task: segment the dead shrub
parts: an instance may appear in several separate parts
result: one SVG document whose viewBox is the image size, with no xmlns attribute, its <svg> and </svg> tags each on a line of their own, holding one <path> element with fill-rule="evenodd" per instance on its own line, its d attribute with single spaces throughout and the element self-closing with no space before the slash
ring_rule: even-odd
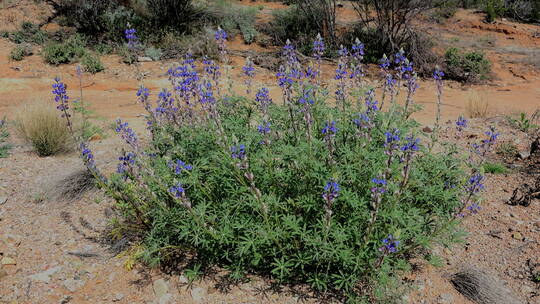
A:
<svg viewBox="0 0 540 304">
<path fill-rule="evenodd" d="M 63 152 L 68 150 L 70 141 L 70 134 L 65 122 L 60 116 L 58 112 L 53 106 L 48 104 L 44 101 L 36 101 L 25 104 L 16 115 L 15 125 L 18 133 L 25 141 L 31 144 L 36 152 L 40 156 L 48 156 Z"/>
</svg>

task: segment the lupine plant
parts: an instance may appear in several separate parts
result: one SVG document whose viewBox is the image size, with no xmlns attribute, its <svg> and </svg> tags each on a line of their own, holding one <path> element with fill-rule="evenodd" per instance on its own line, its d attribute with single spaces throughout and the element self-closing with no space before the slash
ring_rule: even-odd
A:
<svg viewBox="0 0 540 304">
<path fill-rule="evenodd" d="M 150 138 L 145 146 L 126 121 L 118 120 L 116 130 L 126 144 L 119 158 L 117 172 L 109 176 L 101 174 L 88 143 L 81 143 L 81 155 L 85 164 L 115 200 L 124 227 L 140 234 L 140 246 L 145 249 L 140 258 L 151 264 L 177 263 L 178 251 L 182 252 L 195 268 L 220 266 L 234 273 L 260 273 L 282 283 L 306 283 L 316 290 L 333 292 L 338 296 L 351 299 L 368 294 L 372 289 L 359 286 L 377 286 L 381 279 L 406 268 L 406 258 L 418 248 L 441 239 L 459 218 L 455 215 L 463 208 L 478 211 L 477 205 L 466 204 L 482 190 L 482 177 L 475 170 L 468 179 L 459 160 L 451 152 L 434 152 L 426 148 L 429 139 L 396 101 L 399 90 L 398 82 L 407 81 L 409 103 L 417 86 L 412 64 L 402 52 L 390 58 L 383 58 L 380 65 L 383 72 L 383 94 L 390 93 L 391 109 L 385 111 L 376 99 L 374 90 L 366 87 L 362 96 L 350 94 L 349 80 L 361 85 L 363 45 L 356 40 L 350 52 L 343 47 L 337 74 L 337 103 L 327 96 L 333 96 L 315 80 L 311 68 L 319 65 L 324 49 L 322 38 L 316 37 L 314 47 L 315 60 L 307 66 L 299 61 L 293 44 L 288 41 L 283 53 L 283 63 L 276 78 L 283 97 L 278 101 L 271 100 L 268 87 L 255 88 L 256 97 L 227 95 L 220 88 L 220 67 L 205 58 L 201 67 L 188 55 L 180 65 L 169 70 L 170 88 L 157 93 L 140 86 L 136 95 L 146 112 L 146 121 Z M 54 90 L 63 117 L 70 119 L 67 94 L 59 79 L 55 81 Z M 476 147 L 480 153 L 492 145 L 498 133 L 490 129 L 489 138 Z M 226 55 L 226 33 L 220 28 L 216 33 L 222 55 Z"/>
</svg>

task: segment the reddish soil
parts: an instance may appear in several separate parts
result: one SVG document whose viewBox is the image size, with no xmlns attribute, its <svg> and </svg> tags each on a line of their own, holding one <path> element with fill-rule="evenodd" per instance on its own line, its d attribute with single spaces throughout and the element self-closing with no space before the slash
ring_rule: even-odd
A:
<svg viewBox="0 0 540 304">
<path fill-rule="evenodd" d="M 111 202 L 98 192 L 87 193 L 82 198 L 69 201 L 59 200 L 55 194 L 67 175 L 82 169 L 75 153 L 45 158 L 38 158 L 11 128 L 11 140 L 15 146 L 9 158 L 0 160 L 0 258 L 9 257 L 15 261 L 16 265 L 0 265 L 0 303 L 300 303 L 299 296 L 286 292 L 260 292 L 269 285 L 258 277 L 227 292 L 216 290 L 216 282 L 209 277 L 188 287 L 183 276 L 168 276 L 155 269 L 149 270 L 144 267 L 126 268 L 131 251 L 116 256 L 94 239 L 107 224 Z M 454 290 L 447 275 L 467 264 L 484 268 L 507 282 L 508 286 L 523 303 L 540 303 L 540 288 L 531 279 L 530 260 L 540 265 L 540 201 L 533 201 L 530 207 L 510 206 L 505 203 L 514 188 L 532 177 L 516 169 L 505 175 L 489 175 L 481 213 L 464 219 L 462 228 L 469 233 L 464 243 L 450 248 L 435 245 L 434 252 L 442 258 L 443 266 L 438 268 L 421 261 L 417 263 L 419 269 L 405 276 L 418 288 L 402 299 L 407 303 L 471 303 Z M 479 136 L 489 124 L 497 124 L 502 133 L 501 141 L 514 143 L 524 152 L 532 138 L 508 125 L 503 115 L 519 112 L 531 113 L 540 107 L 540 68 L 528 56 L 537 54 L 540 47 L 540 27 L 505 21 L 489 24 L 482 22 L 482 16 L 470 11 L 459 11 L 457 15 L 443 24 L 419 23 L 443 46 L 456 45 L 484 51 L 493 62 L 493 80 L 481 85 L 462 85 L 453 81 L 445 84 L 442 112 L 443 120 L 451 120 L 467 112 L 467 102 L 473 91 L 485 97 L 489 104 L 490 115 L 498 118 L 475 120 L 469 132 L 471 136 Z M 74 65 L 51 66 L 44 63 L 36 46 L 33 55 L 19 62 L 11 62 L 7 57 L 15 44 L 0 38 L 0 117 L 6 115 L 9 121 L 21 103 L 35 99 L 52 101 L 50 94 L 52 79 L 59 75 L 68 85 L 71 95 L 76 96 L 78 83 Z M 111 120 L 121 117 L 134 124 L 137 131 L 144 132 L 141 107 L 134 102 L 138 81 L 134 80 L 135 68 L 121 63 L 118 55 L 102 56 L 106 71 L 93 75 L 84 75 L 83 83 L 85 98 L 100 119 L 95 121 L 107 128 Z M 32 1 L 0 2 L 0 30 L 15 30 L 20 21 L 44 22 L 51 10 L 45 6 L 37 5 Z M 432 125 L 435 117 L 435 87 L 431 81 L 421 81 L 416 100 L 424 109 L 414 116 L 420 123 Z M 154 92 L 168 85 L 165 72 L 174 62 L 141 62 L 141 70 L 145 72 L 144 84 Z M 100 166 L 111 168 L 121 146 L 111 133 L 111 137 L 91 142 Z M 281 101 L 273 72 L 257 67 L 256 86 L 268 86 L 275 101 Z M 272 10 L 287 7 L 281 3 L 241 1 L 242 5 L 261 6 L 260 22 L 267 21 Z M 245 58 L 235 55 L 230 58 L 235 67 L 230 74 L 236 80 L 232 89 L 241 94 L 245 89 L 239 75 Z M 257 45 L 245 45 L 239 36 L 228 43 L 232 51 L 259 53 L 270 50 Z M 349 24 L 354 21 L 354 12 L 346 1 L 345 7 L 338 10 L 340 24 Z M 323 68 L 326 79 L 331 79 L 334 67 L 326 63 Z M 54 30 L 58 25 L 48 23 L 47 30 Z M 379 85 L 374 78 L 371 83 Z"/>
</svg>

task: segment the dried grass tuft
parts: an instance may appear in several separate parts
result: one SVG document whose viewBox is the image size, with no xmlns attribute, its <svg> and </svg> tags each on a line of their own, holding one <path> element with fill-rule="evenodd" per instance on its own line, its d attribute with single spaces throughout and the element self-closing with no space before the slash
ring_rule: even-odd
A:
<svg viewBox="0 0 540 304">
<path fill-rule="evenodd" d="M 486 96 L 485 95 L 475 91 L 474 91 L 469 94 L 468 99 L 466 105 L 466 115 L 471 118 L 487 118 L 490 113 L 490 106 Z"/>
<path fill-rule="evenodd" d="M 456 273 L 451 276 L 450 280 L 458 292 L 459 292 L 472 301 L 479 304 L 521 304 L 522 302 L 514 295 L 512 293 L 502 280 L 479 269 L 472 267 L 467 267 Z"/>
</svg>

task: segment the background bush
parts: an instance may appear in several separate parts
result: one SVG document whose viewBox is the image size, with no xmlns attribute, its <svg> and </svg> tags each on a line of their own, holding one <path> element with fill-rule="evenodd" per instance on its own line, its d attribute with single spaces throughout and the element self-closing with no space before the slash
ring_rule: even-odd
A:
<svg viewBox="0 0 540 304">
<path fill-rule="evenodd" d="M 1 118 L 3 119 L 0 119 L 0 158 L 7 158 L 9 155 L 9 151 L 11 148 L 11 146 L 7 141 L 9 137 L 9 133 L 7 129 L 7 122 L 5 118 Z"/>
<path fill-rule="evenodd" d="M 491 65 L 489 61 L 482 52 L 474 51 L 466 52 L 457 48 L 453 47 L 448 49 L 445 54 L 445 65 L 447 73 L 446 73 L 449 78 L 461 81 L 471 81 L 473 82 L 488 79 L 491 71 Z"/>
<path fill-rule="evenodd" d="M 70 133 L 65 121 L 58 114 L 56 109 L 51 105 L 43 101 L 38 101 L 25 104 L 21 110 L 16 114 L 15 125 L 17 131 L 24 140 L 32 145 L 34 149 L 39 156 L 50 156 L 68 150 L 70 139 Z"/>
<path fill-rule="evenodd" d="M 100 72 L 104 70 L 104 67 L 99 57 L 99 56 L 96 55 L 88 52 L 81 58 L 81 63 L 84 71 L 94 74 Z"/>
<path fill-rule="evenodd" d="M 24 59 L 24 58 L 33 54 L 31 45 L 27 44 L 21 44 L 16 46 L 11 50 L 9 58 L 13 60 L 18 61 L 20 61 Z"/>
<path fill-rule="evenodd" d="M 64 63 L 70 63 L 75 62 L 83 57 L 87 53 L 86 46 L 86 39 L 82 36 L 78 34 L 69 37 L 66 41 L 61 43 L 55 42 L 51 42 L 45 46 L 42 52 L 42 56 L 46 62 L 51 64 L 58 65 Z"/>
</svg>

